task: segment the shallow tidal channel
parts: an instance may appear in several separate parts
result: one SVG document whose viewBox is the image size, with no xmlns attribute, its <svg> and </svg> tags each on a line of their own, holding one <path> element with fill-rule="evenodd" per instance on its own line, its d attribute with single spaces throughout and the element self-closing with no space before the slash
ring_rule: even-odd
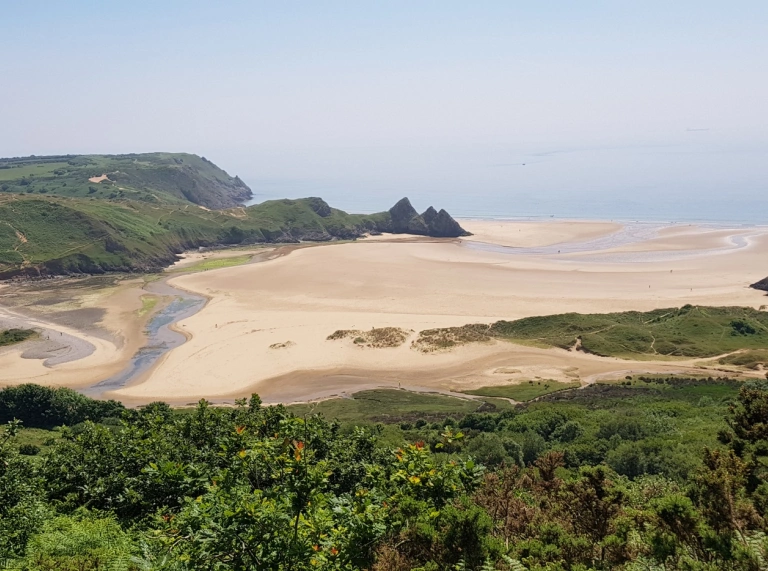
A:
<svg viewBox="0 0 768 571">
<path fill-rule="evenodd" d="M 153 367 L 164 354 L 184 343 L 186 339 L 182 333 L 170 329 L 172 325 L 197 313 L 207 303 L 205 298 L 168 285 L 164 279 L 147 285 L 146 290 L 151 293 L 174 298 L 169 304 L 157 312 L 148 323 L 146 330 L 148 339 L 146 345 L 137 351 L 126 368 L 111 377 L 100 382 L 80 390 L 81 393 L 94 398 L 101 397 L 104 393 L 115 390 L 126 386 Z"/>
</svg>

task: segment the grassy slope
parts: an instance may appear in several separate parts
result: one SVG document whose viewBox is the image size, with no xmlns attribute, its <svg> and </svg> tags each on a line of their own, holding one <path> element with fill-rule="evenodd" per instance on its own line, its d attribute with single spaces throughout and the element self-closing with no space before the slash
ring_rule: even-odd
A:
<svg viewBox="0 0 768 571">
<path fill-rule="evenodd" d="M 426 351 L 467 343 L 501 339 L 544 346 L 572 348 L 579 338 L 581 349 L 599 355 L 627 358 L 692 357 L 710 357 L 743 349 L 764 349 L 768 344 L 768 313 L 750 308 L 686 306 L 645 312 L 627 312 L 603 314 L 580 314 L 574 313 L 526 318 L 514 321 L 500 321 L 490 325 L 470 325 L 462 327 L 423 331 L 415 346 Z"/>
<path fill-rule="evenodd" d="M 322 240 L 357 237 L 365 231 L 376 227 L 377 216 L 350 215 L 312 199 L 270 201 L 247 208 L 213 211 L 190 204 L 151 203 L 126 200 L 73 199 L 47 196 L 0 194 L 0 279 L 17 275 L 58 274 L 71 272 L 136 271 L 156 270 L 174 261 L 176 253 L 201 246 L 272 242 L 294 242 L 299 239 Z M 321 210 L 322 204 L 329 212 Z"/>
<path fill-rule="evenodd" d="M 729 355 L 718 360 L 720 364 L 727 364 L 739 366 L 755 370 L 759 370 L 768 366 L 768 349 L 754 349 L 743 351 Z"/>
<path fill-rule="evenodd" d="M 49 195 L 72 197 L 91 197 L 103 199 L 125 199 L 150 203 L 169 203 L 174 204 L 190 202 L 212 208 L 234 207 L 251 197 L 250 189 L 237 177 L 232 177 L 205 158 L 185 153 L 148 153 L 123 155 L 78 155 L 0 159 L 0 190 L 7 193 Z M 99 177 L 106 174 L 109 179 L 96 183 L 88 181 L 93 177 Z"/>
<path fill-rule="evenodd" d="M 491 424 L 479 430 L 495 432 L 504 441 L 527 442 L 532 431 L 540 432 L 555 420 L 577 424 L 576 439 L 559 439 L 556 432 L 546 437 L 539 455 L 548 450 L 564 450 L 569 463 L 598 464 L 605 461 L 624 474 L 620 466 L 622 455 L 639 455 L 651 473 L 661 473 L 670 477 L 688 477 L 701 463 L 702 447 L 718 448 L 717 432 L 725 427 L 724 418 L 742 383 L 718 379 L 699 379 L 670 377 L 592 385 L 582 390 L 557 391 L 536 401 L 516 406 L 513 412 L 499 407 L 504 414 L 471 414 L 474 403 L 432 395 L 423 395 L 391 390 L 368 391 L 354 395 L 354 399 L 334 399 L 311 405 L 299 405 L 288 407 L 296 413 L 322 412 L 327 418 L 335 418 L 346 425 L 377 422 L 385 422 L 384 437 L 388 443 L 422 440 L 428 442 L 439 441 L 442 428 L 435 428 L 431 423 L 442 425 L 445 417 L 459 418 L 463 415 L 493 420 Z M 482 451 L 473 446 L 472 441 L 478 436 L 478 424 L 459 421 L 466 436 L 463 442 L 464 452 L 473 454 L 484 462 Z M 401 429 L 400 422 L 412 423 L 421 419 L 430 424 L 420 429 Z M 627 425 L 636 429 L 631 431 L 635 436 L 613 437 L 616 431 Z"/>
</svg>

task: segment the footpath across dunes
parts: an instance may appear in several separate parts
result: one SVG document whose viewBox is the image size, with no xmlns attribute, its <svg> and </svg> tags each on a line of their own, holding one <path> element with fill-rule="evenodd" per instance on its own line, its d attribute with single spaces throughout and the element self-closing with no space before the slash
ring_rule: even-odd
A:
<svg viewBox="0 0 768 571">
<path fill-rule="evenodd" d="M 668 232 L 656 227 L 640 231 L 581 222 L 536 222 L 541 231 L 538 241 L 524 222 L 507 222 L 506 235 L 530 233 L 520 248 L 476 242 L 478 235 L 458 240 L 373 241 L 300 248 L 268 261 L 174 277 L 171 284 L 210 298 L 203 311 L 177 324 L 190 340 L 164 357 L 159 365 L 137 382 L 112 396 L 139 401 L 162 399 L 186 402 L 201 395 L 225 400 L 257 390 L 268 403 L 302 401 L 382 386 L 461 390 L 540 379 L 587 383 L 599 378 L 646 372 L 670 373 L 700 371 L 700 367 L 729 368 L 738 375 L 741 367 L 711 359 L 739 349 L 755 349 L 762 341 L 764 294 L 747 286 L 763 276 L 768 244 L 765 228 L 718 229 L 691 227 Z M 564 337 L 535 342 L 543 333 L 533 328 L 521 340 L 494 338 L 437 351 L 421 352 L 412 348 L 422 331 L 569 313 L 583 314 L 579 332 L 567 331 Z M 713 327 L 687 350 L 675 350 L 686 335 L 705 325 Z M 633 329 L 628 322 L 641 318 L 640 311 L 658 322 Z M 377 343 L 370 332 L 381 330 L 388 342 Z M 552 244 L 551 235 L 569 235 L 569 241 Z M 571 350 L 580 334 L 584 351 Z M 558 332 L 563 324 L 556 320 L 551 323 Z"/>
</svg>

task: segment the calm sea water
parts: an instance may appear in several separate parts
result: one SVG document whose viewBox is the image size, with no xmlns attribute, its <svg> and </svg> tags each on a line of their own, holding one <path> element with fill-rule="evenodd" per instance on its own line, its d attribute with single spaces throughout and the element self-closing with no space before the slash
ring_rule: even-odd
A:
<svg viewBox="0 0 768 571">
<path fill-rule="evenodd" d="M 281 163 L 282 157 L 268 157 L 254 164 L 258 175 L 243 177 L 255 192 L 254 203 L 275 198 L 323 197 L 330 205 L 351 212 L 369 213 L 384 210 L 406 195 L 420 212 L 430 205 L 448 210 L 454 217 L 487 218 L 529 218 L 611 219 L 626 221 L 698 221 L 768 225 L 768 143 L 745 144 L 728 142 L 726 135 L 694 131 L 669 144 L 572 148 L 485 148 L 445 151 L 414 149 L 408 157 L 381 152 L 373 156 L 357 149 L 347 150 L 348 161 L 340 161 L 329 151 L 328 157 L 313 155 L 312 162 L 297 154 L 295 168 Z"/>
</svg>

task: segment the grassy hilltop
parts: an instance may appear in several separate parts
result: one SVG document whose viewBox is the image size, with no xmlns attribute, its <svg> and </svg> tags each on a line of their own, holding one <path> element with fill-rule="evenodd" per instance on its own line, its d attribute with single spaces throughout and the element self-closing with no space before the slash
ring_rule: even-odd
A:
<svg viewBox="0 0 768 571">
<path fill-rule="evenodd" d="M 215 209 L 237 206 L 252 196 L 251 190 L 237 177 L 232 177 L 204 157 L 185 153 L 145 153 L 118 155 L 61 155 L 41 157 L 36 156 L 0 159 L 0 188 L 3 192 L 32 195 L 51 195 L 69 197 L 90 197 L 104 199 L 123 199 L 151 203 L 192 203 Z"/>
</svg>

